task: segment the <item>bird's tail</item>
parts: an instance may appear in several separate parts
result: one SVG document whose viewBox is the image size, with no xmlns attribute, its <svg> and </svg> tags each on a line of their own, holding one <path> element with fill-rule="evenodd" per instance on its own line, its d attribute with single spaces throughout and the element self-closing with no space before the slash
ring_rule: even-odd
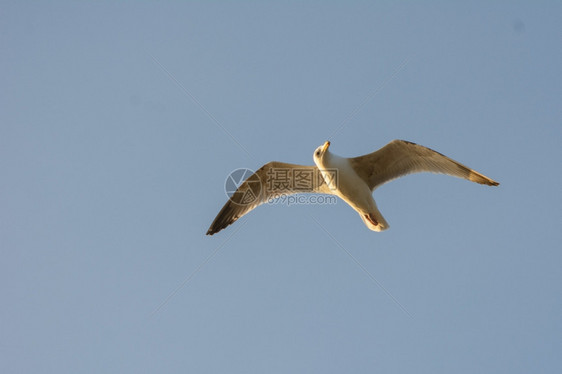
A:
<svg viewBox="0 0 562 374">
<path fill-rule="evenodd" d="M 388 229 L 389 225 L 384 218 L 380 212 L 370 213 L 365 214 L 360 212 L 360 216 L 365 224 L 370 230 L 379 232 Z"/>
</svg>

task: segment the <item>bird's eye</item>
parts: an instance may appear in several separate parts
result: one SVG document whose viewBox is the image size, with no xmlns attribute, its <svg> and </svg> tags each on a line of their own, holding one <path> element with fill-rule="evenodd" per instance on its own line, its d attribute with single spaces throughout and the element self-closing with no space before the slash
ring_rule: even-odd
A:
<svg viewBox="0 0 562 374">
<path fill-rule="evenodd" d="M 320 155 L 320 151 L 316 151 L 315 155 L 318 156 Z"/>
</svg>

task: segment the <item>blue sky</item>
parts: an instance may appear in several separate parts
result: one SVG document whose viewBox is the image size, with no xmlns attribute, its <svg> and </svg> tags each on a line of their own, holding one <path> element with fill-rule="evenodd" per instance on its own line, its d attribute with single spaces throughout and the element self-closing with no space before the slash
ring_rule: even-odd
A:
<svg viewBox="0 0 562 374">
<path fill-rule="evenodd" d="M 0 368 L 1 372 L 88 373 L 188 372 L 203 373 L 417 372 L 421 373 L 530 372 L 558 373 L 562 370 L 561 182 L 562 98 L 560 2 L 255 2 L 2 2 L 0 17 L 0 250 Z M 392 228 L 382 234 L 368 231 L 354 211 L 341 201 L 334 205 L 263 206 L 211 238 L 204 233 L 226 200 L 223 184 L 230 171 L 243 167 L 255 169 L 272 160 L 312 165 L 312 151 L 329 138 L 332 152 L 346 157 L 368 153 L 399 137 L 433 148 L 502 183 L 495 189 L 440 175 L 418 174 L 394 181 L 375 191 L 378 206 Z"/>
</svg>

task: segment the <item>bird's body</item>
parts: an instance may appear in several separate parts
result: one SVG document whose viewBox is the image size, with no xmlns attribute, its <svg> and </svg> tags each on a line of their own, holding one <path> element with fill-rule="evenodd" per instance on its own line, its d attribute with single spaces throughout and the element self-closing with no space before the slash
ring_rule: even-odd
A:
<svg viewBox="0 0 562 374">
<path fill-rule="evenodd" d="M 339 197 L 354 209 L 360 216 L 368 228 L 374 231 L 381 231 L 387 229 L 388 225 L 377 208 L 375 201 L 372 195 L 372 191 L 365 180 L 360 177 L 350 163 L 349 159 L 338 156 L 326 150 L 322 159 L 315 157 L 315 161 L 320 171 L 325 170 L 338 170 L 337 178 L 338 182 L 333 190 L 333 194 Z"/>
<path fill-rule="evenodd" d="M 256 207 L 277 196 L 305 192 L 329 194 L 338 196 L 355 210 L 369 229 L 375 231 L 385 231 L 389 226 L 377 207 L 372 192 L 381 185 L 396 178 L 412 173 L 421 172 L 441 173 L 496 187 L 499 183 L 437 152 L 414 143 L 401 140 L 394 140 L 382 148 L 369 154 L 352 158 L 343 158 L 328 151 L 331 142 L 326 142 L 315 150 L 314 157 L 315 166 L 307 166 L 277 162 L 267 163 L 242 183 L 221 210 L 206 233 L 210 236 L 223 229 Z M 276 174 L 295 179 L 301 172 L 311 176 L 312 185 L 307 190 L 285 183 L 276 183 Z M 248 196 L 254 197 L 248 200 Z"/>
</svg>

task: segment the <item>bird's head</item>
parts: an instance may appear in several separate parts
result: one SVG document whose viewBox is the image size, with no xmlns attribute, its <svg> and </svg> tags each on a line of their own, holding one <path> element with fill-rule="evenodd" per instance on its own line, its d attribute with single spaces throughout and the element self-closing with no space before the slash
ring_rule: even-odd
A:
<svg viewBox="0 0 562 374">
<path fill-rule="evenodd" d="M 318 147 L 314 152 L 313 158 L 315 163 L 319 166 L 321 166 L 322 162 L 322 161 L 328 152 L 328 149 L 330 145 L 330 141 L 326 141 L 323 145 Z"/>
</svg>

